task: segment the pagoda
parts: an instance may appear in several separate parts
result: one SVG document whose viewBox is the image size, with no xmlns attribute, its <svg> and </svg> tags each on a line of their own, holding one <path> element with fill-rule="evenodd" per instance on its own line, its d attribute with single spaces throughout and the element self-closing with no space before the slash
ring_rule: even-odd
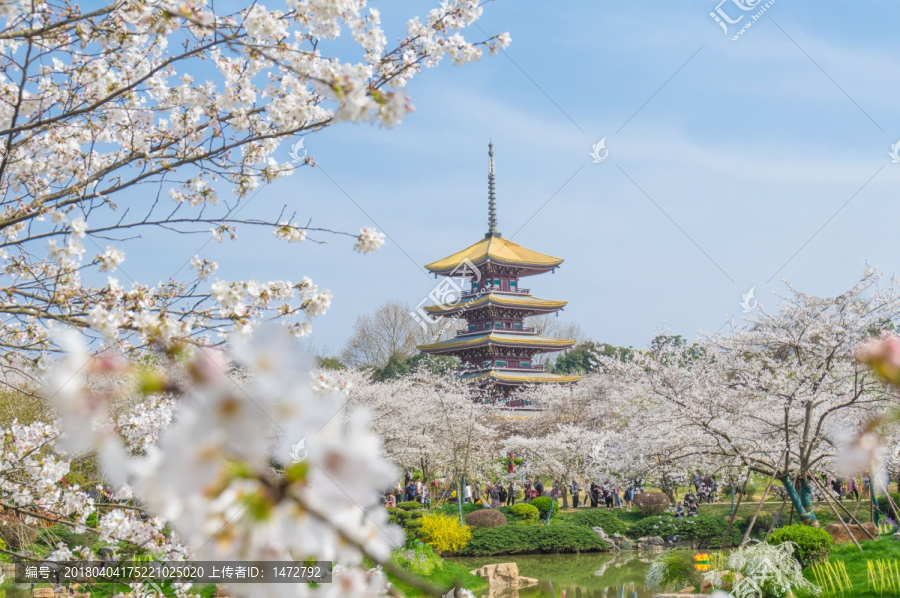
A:
<svg viewBox="0 0 900 598">
<path fill-rule="evenodd" d="M 461 251 L 424 266 L 435 275 L 464 281 L 453 301 L 442 301 L 424 308 L 430 315 L 464 319 L 466 327 L 456 331 L 454 337 L 437 342 L 417 346 L 422 352 L 435 355 L 456 356 L 463 363 L 465 370 L 462 377 L 485 388 L 492 400 L 510 407 L 524 407 L 523 401 L 516 398 L 513 391 L 525 385 L 572 383 L 581 380 L 580 376 L 561 375 L 545 371 L 545 366 L 533 363 L 536 355 L 567 349 L 575 344 L 575 340 L 548 338 L 536 334 L 534 328 L 525 325 L 526 317 L 559 312 L 568 302 L 538 298 L 520 284 L 521 278 L 556 271 L 563 259 L 533 251 L 503 238 L 497 227 L 493 148 L 489 143 L 488 203 L 488 231 L 482 239 Z"/>
</svg>

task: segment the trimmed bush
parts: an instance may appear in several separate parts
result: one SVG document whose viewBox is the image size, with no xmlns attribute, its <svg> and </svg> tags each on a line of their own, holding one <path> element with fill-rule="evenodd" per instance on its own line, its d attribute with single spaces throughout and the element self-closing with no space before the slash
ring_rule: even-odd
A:
<svg viewBox="0 0 900 598">
<path fill-rule="evenodd" d="M 794 553 L 795 557 L 804 568 L 825 560 L 834 544 L 834 540 L 830 534 L 823 529 L 804 525 L 789 525 L 774 531 L 767 540 L 769 544 L 780 544 L 786 542 L 793 542 L 797 547 Z"/>
<path fill-rule="evenodd" d="M 406 502 L 401 502 L 396 505 L 396 508 L 401 509 L 407 511 L 411 511 L 419 509 L 424 509 L 425 507 L 423 504 L 417 501 L 404 501 Z"/>
<path fill-rule="evenodd" d="M 584 526 L 560 523 L 555 525 L 505 526 L 474 530 L 471 539 L 458 554 L 474 556 L 486 556 L 508 554 L 548 553 L 576 553 L 603 550 L 610 546 L 603 541 L 589 528 Z"/>
<path fill-rule="evenodd" d="M 537 497 L 532 500 L 530 504 L 538 509 L 541 519 L 545 519 L 550 508 L 552 498 L 548 497 Z M 558 515 L 560 507 L 558 501 L 553 504 L 553 512 L 552 516 Z"/>
<path fill-rule="evenodd" d="M 499 509 L 509 517 L 518 520 L 532 522 L 536 521 L 540 515 L 539 509 L 532 504 L 522 503 Z"/>
<path fill-rule="evenodd" d="M 646 517 L 663 515 L 670 505 L 670 501 L 667 495 L 661 492 L 655 491 L 645 491 L 635 496 L 633 502 L 634 506 Z"/>
<path fill-rule="evenodd" d="M 507 519 L 503 513 L 495 509 L 482 509 L 469 514 L 465 519 L 467 525 L 474 528 L 488 528 L 506 525 Z"/>
<path fill-rule="evenodd" d="M 590 527 L 601 527 L 607 535 L 617 534 L 625 534 L 627 525 L 612 513 L 608 511 L 596 509 L 583 509 L 567 517 L 567 521 Z"/>
<path fill-rule="evenodd" d="M 457 518 L 452 517 L 441 514 L 428 514 L 421 518 L 421 531 L 425 542 L 440 552 L 458 552 L 463 548 L 472 536 L 472 530 L 467 526 L 461 525 Z"/>
</svg>

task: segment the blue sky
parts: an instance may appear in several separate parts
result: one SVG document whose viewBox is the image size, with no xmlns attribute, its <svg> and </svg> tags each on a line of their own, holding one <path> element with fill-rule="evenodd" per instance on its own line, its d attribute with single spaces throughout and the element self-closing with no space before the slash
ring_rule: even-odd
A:
<svg viewBox="0 0 900 598">
<path fill-rule="evenodd" d="M 314 343 L 326 351 L 339 352 L 357 316 L 392 298 L 416 305 L 436 283 L 420 266 L 476 242 L 486 231 L 487 142 L 495 142 L 499 227 L 504 236 L 535 250 L 566 258 L 560 271 L 526 281 L 535 295 L 570 301 L 560 318 L 579 323 L 592 339 L 642 347 L 660 328 L 688 336 L 718 329 L 728 316 L 743 317 L 739 301 L 752 286 L 764 308 L 775 309 L 782 276 L 810 294 L 835 295 L 850 287 L 869 263 L 892 274 L 900 268 L 898 245 L 900 163 L 892 164 L 888 152 L 900 137 L 900 66 L 895 30 L 900 8 L 896 2 L 806 2 L 778 0 L 735 42 L 709 16 L 717 1 L 628 2 L 624 1 L 539 3 L 498 0 L 487 4 L 480 25 L 488 33 L 510 32 L 513 43 L 504 53 L 458 69 L 448 63 L 424 73 L 408 87 L 417 111 L 392 131 L 369 125 L 342 125 L 305 138 L 305 146 L 319 163 L 266 188 L 251 202 L 255 209 L 277 211 L 285 202 L 315 226 L 351 231 L 374 225 L 391 238 L 381 251 L 364 257 L 351 251 L 352 242 L 332 237 L 327 245 L 277 243 L 270 233 L 245 231 L 237 243 L 207 244 L 200 255 L 220 261 L 220 278 L 298 278 L 305 275 L 336 294 L 331 312 L 314 323 Z M 164 278 L 193 254 L 204 240 L 188 237 L 157 251 L 128 255 L 131 263 Z M 429 2 L 376 2 L 391 38 L 399 36 L 406 19 L 434 6 Z M 607 160 L 593 164 L 590 146 L 606 136 Z M 743 13 L 729 0 L 721 8 L 733 17 Z"/>
</svg>

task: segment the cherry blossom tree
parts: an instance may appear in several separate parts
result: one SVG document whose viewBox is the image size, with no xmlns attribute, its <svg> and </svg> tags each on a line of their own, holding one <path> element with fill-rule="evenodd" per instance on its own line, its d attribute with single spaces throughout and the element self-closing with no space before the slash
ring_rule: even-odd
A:
<svg viewBox="0 0 900 598">
<path fill-rule="evenodd" d="M 3 261 L 0 344 L 21 359 L 53 347 L 53 336 L 61 323 L 129 347 L 185 341 L 207 345 L 221 343 L 220 331 L 251 326 L 265 318 L 281 317 L 298 337 L 309 333 L 309 320 L 327 311 L 332 295 L 306 278 L 276 282 L 215 280 L 217 264 L 198 255 L 190 261 L 195 274 L 151 286 L 138 280 L 124 286 L 114 275 L 126 258 L 124 242 L 151 230 L 172 234 L 202 233 L 220 242 L 235 239 L 239 228 L 264 227 L 286 243 L 323 242 L 323 234 L 350 237 L 356 250 L 365 254 L 383 245 L 385 236 L 366 226 L 358 233 L 314 227 L 288 205 L 270 217 L 249 201 L 261 186 L 316 162 L 294 143 L 292 163 L 275 158 L 281 142 L 346 121 L 394 126 L 414 108 L 404 89 L 416 74 L 449 58 L 457 66 L 480 58 L 485 49 L 493 52 L 510 42 L 507 33 L 472 43 L 462 33 L 483 14 L 478 0 L 446 0 L 422 19 L 410 18 L 404 35 L 390 48 L 377 11 L 364 0 L 291 0 L 274 9 L 255 3 L 228 14 L 200 0 L 172 3 L 127 1 L 87 10 L 63 0 L 40 3 L 8 1 L 0 7 L 0 257 Z M 349 35 L 358 58 L 334 42 L 340 34 Z"/>
<path fill-rule="evenodd" d="M 898 398 L 868 368 L 853 359 L 855 344 L 885 327 L 898 313 L 897 281 L 867 270 L 856 285 L 838 297 L 822 298 L 805 294 L 789 286 L 777 313 L 756 312 L 746 327 L 729 333 L 706 336 L 696 345 L 657 345 L 635 355 L 632 364 L 606 359 L 602 364 L 607 371 L 616 373 L 635 395 L 649 400 L 654 406 L 650 411 L 669 421 L 663 431 L 675 436 L 668 458 L 672 463 L 698 458 L 721 466 L 742 467 L 780 480 L 804 523 L 817 524 L 811 509 L 811 477 L 818 472 L 834 472 L 841 441 Z"/>
</svg>

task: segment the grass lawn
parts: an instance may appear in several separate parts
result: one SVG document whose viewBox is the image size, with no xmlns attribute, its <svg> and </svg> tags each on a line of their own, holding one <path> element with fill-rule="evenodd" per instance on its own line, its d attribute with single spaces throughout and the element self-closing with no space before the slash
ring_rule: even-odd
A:
<svg viewBox="0 0 900 598">
<path fill-rule="evenodd" d="M 880 598 L 900 595 L 900 587 L 896 586 L 894 591 L 887 587 L 881 593 L 869 586 L 868 579 L 868 561 L 884 560 L 900 566 L 900 543 L 893 540 L 889 537 L 884 537 L 880 540 L 861 542 L 862 552 L 851 542 L 844 543 L 837 545 L 833 548 L 828 560 L 831 563 L 843 563 L 854 587 L 844 595 L 856 598 Z M 814 581 L 811 570 L 806 570 L 805 575 L 809 580 Z M 818 598 L 828 598 L 836 594 L 822 593 Z M 798 598 L 812 598 L 811 594 L 801 593 Z"/>
<path fill-rule="evenodd" d="M 466 567 L 453 561 L 443 560 L 443 567 L 434 571 L 426 580 L 448 591 L 458 582 L 466 589 L 472 590 L 477 596 L 479 591 L 487 588 L 487 583 L 479 577 L 472 575 Z M 389 574 L 387 579 L 406 596 L 421 596 L 426 595 L 421 591 L 398 580 Z"/>
</svg>

